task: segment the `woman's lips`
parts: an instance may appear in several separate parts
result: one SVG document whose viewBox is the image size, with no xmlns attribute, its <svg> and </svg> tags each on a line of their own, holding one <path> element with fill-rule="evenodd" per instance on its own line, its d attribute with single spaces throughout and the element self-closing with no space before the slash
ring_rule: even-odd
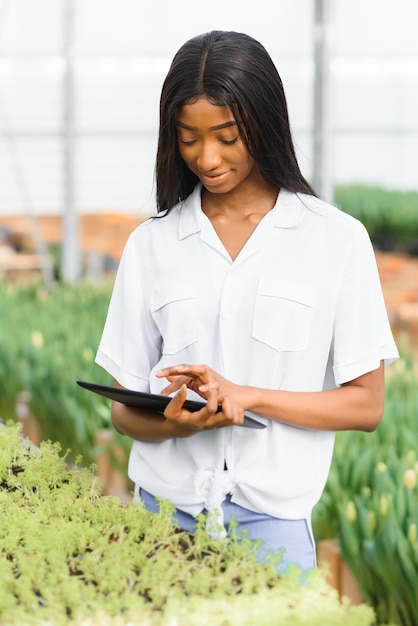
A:
<svg viewBox="0 0 418 626">
<path fill-rule="evenodd" d="M 228 175 L 229 171 L 219 174 L 207 174 L 201 173 L 199 176 L 202 182 L 207 185 L 214 185 L 222 183 Z"/>
</svg>

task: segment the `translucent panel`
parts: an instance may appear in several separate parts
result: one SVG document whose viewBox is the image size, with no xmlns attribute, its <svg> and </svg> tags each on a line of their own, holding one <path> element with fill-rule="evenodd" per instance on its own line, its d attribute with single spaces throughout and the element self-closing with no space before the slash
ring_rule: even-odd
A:
<svg viewBox="0 0 418 626">
<path fill-rule="evenodd" d="M 175 1 L 159 0 L 150 1 L 140 0 L 83 0 L 77 3 L 76 25 L 77 29 L 77 45 L 83 51 L 138 51 L 172 56 L 179 46 L 187 39 L 200 33 L 215 29 L 243 31 L 259 39 L 271 53 L 278 50 L 309 53 L 310 49 L 312 4 L 311 0 L 297 0 L 297 11 L 293 0 L 282 0 L 275 2 L 268 0 L 258 0 L 256 4 L 249 0 L 212 0 L 210 5 L 198 8 L 194 0 L 179 0 Z"/>
<path fill-rule="evenodd" d="M 0 61 L 0 132 L 6 132 L 29 133 L 58 132 L 62 129 L 63 109 L 63 62 L 60 58 L 44 60 L 26 59 L 15 60 L 11 59 Z"/>
<path fill-rule="evenodd" d="M 18 54 L 28 51 L 38 56 L 47 53 L 55 53 L 62 50 L 62 42 L 64 22 L 63 13 L 63 0 L 3 0 L 1 8 L 1 30 L 0 51 L 6 51 Z"/>
<path fill-rule="evenodd" d="M 417 188 L 416 161 L 418 138 L 418 133 L 399 134 L 385 133 L 373 134 L 352 132 L 348 134 L 337 134 L 334 149 L 335 156 L 333 169 L 336 184 L 355 183 L 378 185 L 392 189 L 403 189 L 408 190 Z"/>
<path fill-rule="evenodd" d="M 336 2 L 332 0 L 334 15 L 334 44 L 336 55 L 343 54 L 357 57 L 366 56 L 418 56 L 418 39 L 416 35 L 416 29 L 418 17 L 418 6 L 416 0 L 376 0 L 372 1 L 356 0 L 340 0 Z"/>
<path fill-rule="evenodd" d="M 83 138 L 77 142 L 76 176 L 77 180 L 77 203 L 82 211 L 89 212 L 139 212 L 143 214 L 152 214 L 155 208 L 153 183 L 156 149 L 156 137 L 149 135 L 142 135 L 137 138 L 129 139 L 105 139 Z"/>
<path fill-rule="evenodd" d="M 14 139 L 10 141 L 0 141 L 0 167 L 1 175 L 0 198 L 0 213 L 5 214 L 11 213 L 20 214 L 49 214 L 60 213 L 62 208 L 63 185 L 62 150 L 60 142 L 57 138 L 45 139 Z"/>
</svg>

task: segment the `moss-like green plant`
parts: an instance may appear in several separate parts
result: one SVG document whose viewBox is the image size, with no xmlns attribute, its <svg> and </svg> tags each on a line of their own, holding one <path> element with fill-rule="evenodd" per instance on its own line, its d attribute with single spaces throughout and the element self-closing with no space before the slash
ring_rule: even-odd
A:
<svg viewBox="0 0 418 626">
<path fill-rule="evenodd" d="M 57 444 L 45 443 L 38 449 L 21 439 L 18 426 L 0 427 L 0 623 L 4 626 L 30 625 L 119 626 L 241 625 L 328 626 L 371 626 L 374 612 L 367 606 L 351 607 L 339 601 L 334 591 L 328 588 L 319 573 L 314 573 L 302 587 L 298 580 L 298 572 L 279 579 L 273 563 L 259 565 L 248 541 L 210 539 L 201 525 L 194 536 L 181 531 L 171 523 L 172 508 L 163 502 L 160 515 L 151 514 L 138 504 L 125 505 L 115 498 L 102 497 L 92 472 L 78 466 L 69 472 Z"/>
</svg>

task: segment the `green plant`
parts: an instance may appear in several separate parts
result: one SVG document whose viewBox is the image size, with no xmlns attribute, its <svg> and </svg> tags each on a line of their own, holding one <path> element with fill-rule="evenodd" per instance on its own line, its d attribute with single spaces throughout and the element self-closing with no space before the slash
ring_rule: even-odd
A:
<svg viewBox="0 0 418 626">
<path fill-rule="evenodd" d="M 418 511 L 418 454 L 416 448 L 418 425 L 418 378 L 414 361 L 402 360 L 392 367 L 388 380 L 384 418 L 378 429 L 372 434 L 357 432 L 340 433 L 337 437 L 333 462 L 328 483 L 321 499 L 314 512 L 314 527 L 317 538 L 338 537 L 344 559 L 358 580 L 364 599 L 375 608 L 378 623 L 388 622 L 405 626 L 415 626 L 418 613 L 418 544 L 417 533 Z"/>
<path fill-rule="evenodd" d="M 94 363 L 94 357 L 100 338 L 110 295 L 111 284 L 99 284 L 81 283 L 75 286 L 58 285 L 48 292 L 42 285 L 23 288 L 0 283 L 0 317 L 2 321 L 0 328 L 0 414 L 4 419 L 13 418 L 17 393 L 23 390 L 30 393 L 30 408 L 40 427 L 42 438 L 60 442 L 64 449 L 69 448 L 72 460 L 80 453 L 88 464 L 94 460 L 94 435 L 99 429 L 110 426 L 110 402 L 87 392 L 76 385 L 77 378 L 111 384 L 111 377 Z M 126 448 L 128 442 L 120 437 L 121 444 Z"/>
<path fill-rule="evenodd" d="M 315 626 L 371 626 L 374 612 L 367 606 L 350 607 L 339 601 L 334 591 L 327 587 L 321 574 L 315 571 L 303 586 L 298 581 L 298 572 L 279 579 L 273 563 L 261 565 L 256 560 L 249 541 L 210 539 L 201 525 L 194 536 L 181 531 L 171 524 L 172 508 L 163 502 L 161 514 L 155 515 L 136 504 L 122 505 L 118 499 L 101 496 L 93 475 L 85 469 L 68 470 L 56 444 L 46 443 L 37 449 L 20 439 L 18 427 L 0 428 L 0 586 L 2 590 L 0 601 L 0 622 L 3 626 L 30 625 L 78 626 L 87 625 L 171 626 L 183 624 L 190 626 L 208 624 L 212 626 L 252 625 Z"/>
<path fill-rule="evenodd" d="M 418 192 L 412 191 L 400 191 L 390 190 L 379 187 L 357 185 L 337 186 L 334 194 L 335 202 L 341 209 L 359 219 L 367 228 L 372 238 L 377 235 L 391 235 L 403 238 L 418 237 Z"/>
</svg>

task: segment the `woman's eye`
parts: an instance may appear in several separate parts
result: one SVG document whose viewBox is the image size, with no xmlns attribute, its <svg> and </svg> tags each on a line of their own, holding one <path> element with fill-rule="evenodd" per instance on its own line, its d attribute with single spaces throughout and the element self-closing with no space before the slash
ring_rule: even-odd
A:
<svg viewBox="0 0 418 626">
<path fill-rule="evenodd" d="M 230 140 L 223 139 L 219 140 L 222 141 L 220 142 L 226 145 L 231 145 L 237 142 L 239 137 L 239 135 L 236 136 L 236 137 Z"/>
<path fill-rule="evenodd" d="M 180 138 L 179 139 L 180 143 L 183 145 L 189 146 L 194 144 L 196 140 L 187 140 Z"/>
</svg>

